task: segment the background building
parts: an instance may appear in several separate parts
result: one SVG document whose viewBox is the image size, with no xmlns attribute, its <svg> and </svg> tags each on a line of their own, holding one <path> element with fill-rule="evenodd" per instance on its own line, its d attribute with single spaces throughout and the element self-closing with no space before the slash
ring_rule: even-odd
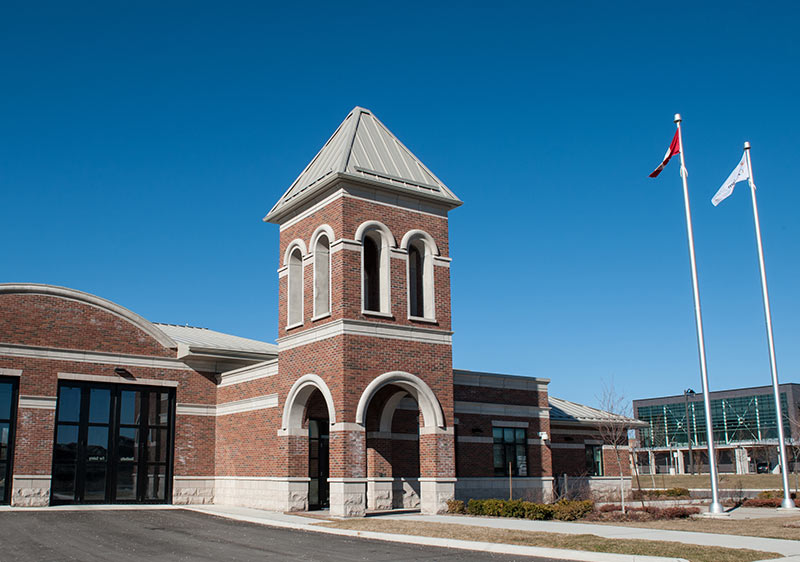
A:
<svg viewBox="0 0 800 562">
<path fill-rule="evenodd" d="M 772 386 L 765 386 L 710 392 L 714 444 L 718 452 L 718 464 L 720 472 L 743 474 L 779 470 L 777 420 Z M 637 430 L 637 463 L 643 473 L 691 473 L 689 446 L 691 440 L 696 471 L 708 472 L 708 463 L 705 414 L 702 394 L 688 393 L 681 395 L 637 400 L 633 400 L 634 416 L 648 425 Z M 798 408 L 800 404 L 800 384 L 783 384 L 779 386 L 785 434 L 790 442 L 787 446 L 790 471 L 797 465 L 800 439 Z"/>
</svg>

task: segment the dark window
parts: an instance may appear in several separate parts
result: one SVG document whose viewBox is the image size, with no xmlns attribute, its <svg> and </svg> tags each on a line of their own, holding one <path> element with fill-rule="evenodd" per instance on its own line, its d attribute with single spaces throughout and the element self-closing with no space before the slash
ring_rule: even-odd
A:
<svg viewBox="0 0 800 562">
<path fill-rule="evenodd" d="M 494 472 L 495 476 L 508 476 L 510 468 L 512 476 L 528 476 L 527 445 L 526 430 L 522 428 L 493 427 L 493 452 Z"/>
<path fill-rule="evenodd" d="M 17 396 L 17 379 L 0 379 L 0 504 L 9 503 L 10 499 L 14 442 L 14 436 Z"/>
<path fill-rule="evenodd" d="M 423 253 L 416 243 L 409 246 L 409 285 L 410 315 L 418 317 L 425 317 L 424 291 L 423 272 Z"/>
<path fill-rule="evenodd" d="M 174 391 L 170 389 L 139 387 L 133 388 L 120 385 L 92 385 L 85 383 L 70 382 L 60 385 L 53 462 L 51 503 L 166 502 L 169 497 L 171 469 L 172 438 L 174 422 Z"/>
<path fill-rule="evenodd" d="M 603 476 L 602 447 L 601 445 L 585 445 L 586 457 L 586 472 L 588 476 Z"/>
<path fill-rule="evenodd" d="M 380 293 L 380 263 L 381 257 L 380 242 L 376 238 L 374 234 L 369 234 L 364 238 L 363 247 L 364 310 L 381 312 Z"/>
</svg>

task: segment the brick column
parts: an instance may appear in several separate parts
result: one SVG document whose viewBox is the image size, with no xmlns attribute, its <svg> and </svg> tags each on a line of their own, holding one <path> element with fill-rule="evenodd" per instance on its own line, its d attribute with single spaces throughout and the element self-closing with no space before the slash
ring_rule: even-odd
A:
<svg viewBox="0 0 800 562">
<path fill-rule="evenodd" d="M 28 507 L 49 505 L 51 488 L 51 474 L 56 401 L 56 397 L 31 396 L 21 395 L 19 399 L 19 407 L 17 415 L 11 505 Z"/>
<path fill-rule="evenodd" d="M 388 510 L 393 508 L 393 477 L 391 433 L 382 432 L 376 432 L 368 434 L 367 441 L 367 507 L 371 510 Z"/>
<path fill-rule="evenodd" d="M 330 498 L 330 512 L 331 516 L 348 517 L 361 517 L 365 515 L 367 506 L 366 497 L 366 434 L 363 426 L 353 423 L 336 423 L 330 429 L 330 476 L 329 480 Z"/>
<path fill-rule="evenodd" d="M 422 427 L 420 431 L 420 490 L 421 512 L 427 514 L 434 514 L 446 511 L 446 502 L 455 497 L 454 435 L 452 428 L 448 429 Z"/>
</svg>

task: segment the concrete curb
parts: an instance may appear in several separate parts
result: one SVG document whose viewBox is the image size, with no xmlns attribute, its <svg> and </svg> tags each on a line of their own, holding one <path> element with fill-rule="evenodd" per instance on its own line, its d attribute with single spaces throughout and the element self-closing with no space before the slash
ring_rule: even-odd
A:
<svg viewBox="0 0 800 562">
<path fill-rule="evenodd" d="M 493 543 L 408 535 L 394 534 L 320 527 L 315 522 L 305 523 L 297 523 L 231 513 L 216 508 L 183 506 L 186 510 L 223 517 L 234 520 L 257 524 L 358 538 L 363 538 L 390 542 L 450 548 L 482 552 L 523 556 L 535 556 L 580 562 L 689 562 L 681 558 L 674 558 L 606 553 Z M 300 517 L 296 516 L 284 515 L 284 517 Z"/>
</svg>

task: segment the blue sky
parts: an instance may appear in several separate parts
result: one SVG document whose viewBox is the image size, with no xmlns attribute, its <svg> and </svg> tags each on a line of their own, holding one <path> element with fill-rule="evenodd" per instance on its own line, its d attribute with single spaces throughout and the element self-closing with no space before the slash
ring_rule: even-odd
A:
<svg viewBox="0 0 800 562">
<path fill-rule="evenodd" d="M 277 228 L 260 220 L 355 104 L 369 108 L 466 203 L 450 214 L 455 367 L 549 377 L 553 395 L 592 404 L 609 379 L 628 398 L 678 393 L 687 387 L 700 388 L 681 186 L 675 161 L 654 181 L 646 176 L 659 162 L 674 132 L 672 113 L 682 112 L 712 389 L 770 383 L 750 202 L 744 183 L 717 209 L 709 198 L 740 159 L 743 140 L 752 141 L 781 380 L 800 382 L 799 199 L 796 176 L 800 138 L 797 3 L 693 2 L 672 4 L 576 2 L 341 3 L 191 2 L 53 2 L 5 2 L 0 10 L 0 232 L 3 242 L 0 281 L 29 281 L 69 286 L 111 299 L 154 321 L 185 323 L 272 341 L 277 334 Z"/>
</svg>

